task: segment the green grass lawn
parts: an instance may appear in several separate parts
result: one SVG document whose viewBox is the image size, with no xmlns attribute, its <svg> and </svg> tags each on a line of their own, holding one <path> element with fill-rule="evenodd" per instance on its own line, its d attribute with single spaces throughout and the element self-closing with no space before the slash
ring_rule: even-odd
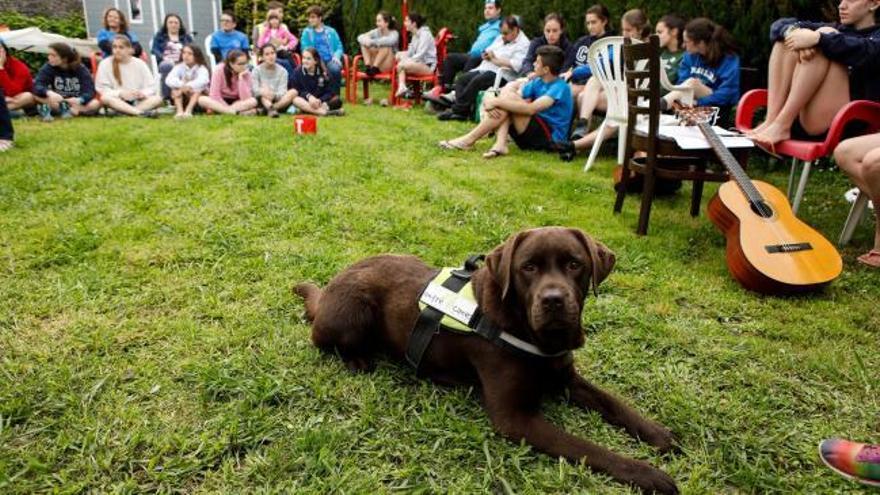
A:
<svg viewBox="0 0 880 495">
<path fill-rule="evenodd" d="M 420 380 L 404 365 L 383 362 L 373 374 L 355 375 L 310 345 L 301 302 L 290 294 L 291 285 L 304 279 L 324 282 L 356 259 L 383 252 L 413 253 L 436 265 L 458 264 L 469 254 L 488 251 L 518 229 L 544 225 L 578 226 L 607 244 L 617 255 L 618 265 L 583 312 L 588 344 L 575 354 L 580 372 L 678 433 L 684 452 L 664 457 L 591 414 L 560 403 L 547 403 L 547 416 L 568 430 L 668 471 L 685 493 L 855 493 L 859 488 L 824 469 L 817 457 L 817 442 L 832 435 L 880 442 L 878 275 L 853 261 L 869 247 L 873 228 L 865 221 L 845 252 L 845 273 L 825 293 L 795 298 L 762 297 L 742 290 L 729 276 L 724 260 L 724 240 L 705 216 L 688 217 L 689 186 L 675 197 L 656 201 L 648 237 L 634 236 L 638 198 L 629 196 L 622 215 L 613 215 L 609 156 L 582 174 L 583 157 L 567 165 L 551 155 L 513 151 L 511 157 L 484 162 L 477 153 L 440 152 L 434 143 L 467 129 L 465 124 L 440 123 L 422 112 L 356 107 L 345 118 L 320 120 L 319 136 L 292 137 L 289 119 L 202 117 L 189 121 L 96 118 L 49 124 L 16 121 L 17 150 L 0 156 L 0 493 L 162 492 L 431 493 L 631 493 L 607 477 L 549 457 L 495 435 L 472 390 L 441 388 Z M 841 194 L 850 186 L 838 171 L 814 172 L 800 216 L 835 241 L 849 209 Z M 758 165 L 752 174 L 784 188 L 786 175 L 782 168 Z M 704 204 L 716 189 L 708 185 Z"/>
</svg>

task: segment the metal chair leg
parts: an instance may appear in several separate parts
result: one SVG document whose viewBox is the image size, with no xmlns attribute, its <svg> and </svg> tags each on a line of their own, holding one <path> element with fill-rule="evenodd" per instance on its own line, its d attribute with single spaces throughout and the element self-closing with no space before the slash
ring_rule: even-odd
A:
<svg viewBox="0 0 880 495">
<path fill-rule="evenodd" d="M 793 201 L 792 208 L 793 213 L 796 215 L 803 198 L 804 192 L 809 175 L 811 167 L 813 163 L 812 161 L 805 161 L 803 167 L 795 196 Z"/>
<path fill-rule="evenodd" d="M 855 229 L 861 220 L 864 213 L 867 208 L 868 196 L 864 192 L 860 191 L 850 210 L 847 219 L 840 236 L 838 243 L 839 246 L 842 247 L 849 243 L 853 235 Z"/>
<path fill-rule="evenodd" d="M 787 190 L 787 198 L 790 202 L 793 200 L 794 184 L 795 175 L 797 167 L 798 161 L 796 158 L 792 158 L 790 171 Z"/>
</svg>

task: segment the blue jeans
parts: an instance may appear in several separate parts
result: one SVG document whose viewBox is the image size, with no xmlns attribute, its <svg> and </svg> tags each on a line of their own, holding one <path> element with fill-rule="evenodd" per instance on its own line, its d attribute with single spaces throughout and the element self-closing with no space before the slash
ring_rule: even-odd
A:
<svg viewBox="0 0 880 495">
<path fill-rule="evenodd" d="M 171 97 L 171 90 L 166 84 L 166 79 L 168 75 L 175 65 L 170 63 L 165 62 L 161 62 L 158 67 L 159 76 L 161 79 L 161 96 L 168 101 Z"/>
<path fill-rule="evenodd" d="M 329 60 L 331 61 L 326 61 L 325 63 L 332 80 L 337 88 L 341 85 L 342 70 L 343 68 L 341 62 L 334 59 Z"/>
<path fill-rule="evenodd" d="M 5 95 L 1 87 L 0 89 L 0 140 L 12 141 L 14 137 L 14 131 L 12 126 L 11 117 L 5 99 Z"/>
</svg>

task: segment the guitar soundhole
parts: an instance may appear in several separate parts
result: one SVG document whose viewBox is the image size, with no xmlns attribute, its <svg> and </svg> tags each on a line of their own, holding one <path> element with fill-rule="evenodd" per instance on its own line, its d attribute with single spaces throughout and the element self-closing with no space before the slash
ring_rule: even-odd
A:
<svg viewBox="0 0 880 495">
<path fill-rule="evenodd" d="M 773 211 L 771 207 L 767 203 L 763 201 L 753 202 L 750 205 L 751 209 L 755 214 L 764 218 L 771 218 L 773 215 Z"/>
</svg>

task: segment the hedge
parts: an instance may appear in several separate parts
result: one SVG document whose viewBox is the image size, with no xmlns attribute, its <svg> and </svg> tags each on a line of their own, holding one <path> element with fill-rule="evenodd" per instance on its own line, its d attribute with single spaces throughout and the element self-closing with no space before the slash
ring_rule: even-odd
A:
<svg viewBox="0 0 880 495">
<path fill-rule="evenodd" d="M 62 35 L 71 38 L 86 38 L 85 23 L 81 13 L 61 18 L 48 17 L 39 15 L 29 16 L 17 12 L 8 11 L 0 13 L 0 25 L 5 25 L 12 30 L 21 29 L 29 27 L 36 27 L 44 31 Z M 15 56 L 21 59 L 33 70 L 37 70 L 42 66 L 46 59 L 45 55 L 26 52 L 16 52 Z"/>
<path fill-rule="evenodd" d="M 667 13 L 674 12 L 688 18 L 703 16 L 709 17 L 727 27 L 739 41 L 744 65 L 763 67 L 769 55 L 768 31 L 770 23 L 777 18 L 787 16 L 818 20 L 829 19 L 836 13 L 836 2 L 829 0 L 708 0 L 696 1 L 656 0 L 639 2 L 615 0 L 605 0 L 605 4 L 612 12 L 615 26 L 619 26 L 619 18 L 628 8 L 645 8 L 652 22 Z M 464 51 L 474 39 L 477 26 L 481 23 L 484 0 L 410 0 L 409 9 L 426 16 L 433 31 L 443 26 L 451 27 L 456 37 L 450 49 Z M 503 12 L 520 15 L 524 22 L 527 35 L 531 37 L 540 33 L 542 19 L 548 12 L 561 12 L 566 20 L 570 37 L 574 39 L 584 33 L 583 17 L 585 10 L 596 0 L 506 0 L 503 5 Z M 342 0 L 342 16 L 346 33 L 356 33 L 345 40 L 351 50 L 355 50 L 354 41 L 356 34 L 372 28 L 376 12 L 383 8 L 399 15 L 401 2 L 389 0 Z"/>
</svg>

